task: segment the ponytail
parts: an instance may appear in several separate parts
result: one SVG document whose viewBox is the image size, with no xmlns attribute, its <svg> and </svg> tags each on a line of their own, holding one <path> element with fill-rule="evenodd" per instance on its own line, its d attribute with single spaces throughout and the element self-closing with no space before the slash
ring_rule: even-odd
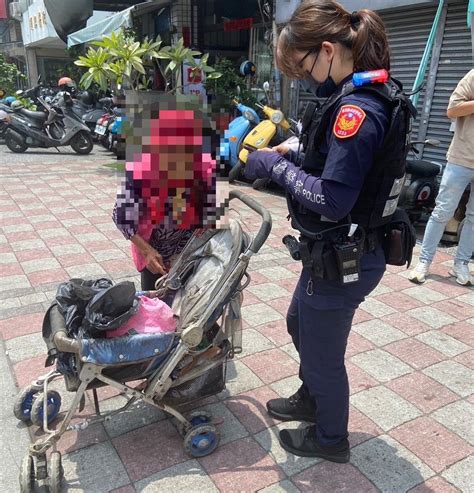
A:
<svg viewBox="0 0 474 493">
<path fill-rule="evenodd" d="M 350 13 L 334 0 L 305 0 L 296 9 L 287 25 L 282 30 L 278 39 L 277 58 L 277 64 L 281 71 L 291 78 L 300 78 L 305 76 L 300 67 L 296 66 L 293 61 L 292 52 L 296 50 L 303 52 L 311 50 L 318 51 L 324 41 L 341 44 L 352 53 L 354 65 L 354 71 L 363 71 L 379 69 L 390 70 L 390 55 L 387 36 L 383 22 L 376 12 L 365 9 L 356 12 Z"/>
<path fill-rule="evenodd" d="M 348 21 L 350 25 L 352 40 L 352 54 L 354 62 L 354 71 L 360 71 L 373 70 L 382 68 L 390 71 L 390 57 L 387 38 L 384 25 L 380 17 L 374 12 L 367 9 L 363 9 L 349 15 Z"/>
</svg>

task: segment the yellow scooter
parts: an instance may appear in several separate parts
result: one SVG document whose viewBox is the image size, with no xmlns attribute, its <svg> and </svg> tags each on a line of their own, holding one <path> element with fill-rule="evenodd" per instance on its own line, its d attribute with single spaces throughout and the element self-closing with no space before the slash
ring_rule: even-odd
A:
<svg viewBox="0 0 474 493">
<path fill-rule="evenodd" d="M 266 105 L 256 104 L 268 118 L 260 122 L 245 138 L 243 142 L 242 148 L 239 153 L 239 160 L 229 173 L 229 181 L 232 182 L 238 179 L 241 175 L 244 166 L 250 153 L 269 146 L 272 140 L 275 136 L 279 126 L 287 132 L 291 128 L 282 111 L 274 109 Z"/>
</svg>

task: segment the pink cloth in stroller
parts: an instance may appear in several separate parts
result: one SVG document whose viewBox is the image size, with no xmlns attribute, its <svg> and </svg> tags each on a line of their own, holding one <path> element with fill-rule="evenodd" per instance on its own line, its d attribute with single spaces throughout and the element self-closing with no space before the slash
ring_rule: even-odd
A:
<svg viewBox="0 0 474 493">
<path fill-rule="evenodd" d="M 130 330 L 130 334 L 137 333 L 163 333 L 176 331 L 176 320 L 174 319 L 173 312 L 169 306 L 164 302 L 157 298 L 149 298 L 142 295 L 138 310 L 136 314 L 131 316 L 123 325 L 116 329 L 107 331 L 107 338 L 125 336 Z"/>
</svg>

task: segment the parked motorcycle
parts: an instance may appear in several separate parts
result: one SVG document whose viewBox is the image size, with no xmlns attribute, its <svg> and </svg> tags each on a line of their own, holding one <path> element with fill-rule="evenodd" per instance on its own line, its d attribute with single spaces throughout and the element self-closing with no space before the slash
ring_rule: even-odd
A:
<svg viewBox="0 0 474 493">
<path fill-rule="evenodd" d="M 13 112 L 5 136 L 5 143 L 12 152 L 19 153 L 25 152 L 30 147 L 38 147 L 45 148 L 67 146 L 71 146 L 77 154 L 87 154 L 91 152 L 93 147 L 93 141 L 88 127 L 71 115 L 68 109 L 48 104 L 40 94 L 41 87 L 37 86 L 25 92 L 24 97 L 32 97 L 43 111 L 30 111 L 20 105 Z"/>
<path fill-rule="evenodd" d="M 3 138 L 8 128 L 9 123 L 11 122 L 11 118 L 9 112 L 6 111 L 0 108 L 0 139 L 4 139 Z"/>
<path fill-rule="evenodd" d="M 56 96 L 54 100 L 55 104 L 62 108 L 68 108 L 72 111 L 71 116 L 74 116 L 88 127 L 94 140 L 96 139 L 95 130 L 98 120 L 103 116 L 104 112 L 108 112 L 113 105 L 113 99 L 109 97 L 102 98 L 97 101 L 95 96 L 91 93 L 87 91 L 84 92 L 77 97 L 72 97 L 67 91 L 61 91 Z"/>
<path fill-rule="evenodd" d="M 257 150 L 277 144 L 275 139 L 279 127 L 286 131 L 290 130 L 290 124 L 286 119 L 282 111 L 274 109 L 268 106 L 257 105 L 269 119 L 262 120 L 243 140 L 242 148 L 239 153 L 239 161 L 231 170 L 229 174 L 229 181 L 232 182 L 238 179 L 241 175 L 243 167 L 247 160 L 249 154 Z M 260 188 L 266 184 L 268 180 L 256 180 L 255 188 Z"/>
<path fill-rule="evenodd" d="M 120 144 L 123 140 L 122 133 L 123 123 L 125 119 L 124 112 L 122 108 L 115 108 L 114 112 L 115 116 L 109 128 L 109 134 L 108 138 L 109 140 L 110 150 L 116 155 L 119 160 L 125 158 L 122 147 Z"/>
<path fill-rule="evenodd" d="M 113 118 L 113 112 L 109 112 L 104 114 L 97 120 L 96 125 L 94 131 L 94 135 L 97 142 L 101 144 L 104 148 L 108 149 L 108 133 L 109 123 Z"/>
<path fill-rule="evenodd" d="M 238 163 L 239 155 L 244 139 L 251 130 L 253 128 L 260 123 L 260 118 L 255 110 L 241 103 L 234 99 L 233 102 L 241 115 L 231 121 L 227 130 L 226 129 L 220 143 L 220 150 L 219 154 L 221 159 L 232 168 Z"/>
<path fill-rule="evenodd" d="M 404 185 L 401 192 L 398 205 L 406 211 L 412 223 L 418 222 L 421 218 L 423 213 L 429 213 L 435 207 L 435 200 L 439 190 L 438 177 L 442 172 L 442 165 L 433 161 L 417 158 L 416 156 L 419 152 L 415 146 L 421 144 L 424 146 L 439 146 L 441 141 L 433 139 L 428 139 L 424 141 L 415 141 L 411 142 L 413 157 L 406 160 L 406 175 Z"/>
</svg>

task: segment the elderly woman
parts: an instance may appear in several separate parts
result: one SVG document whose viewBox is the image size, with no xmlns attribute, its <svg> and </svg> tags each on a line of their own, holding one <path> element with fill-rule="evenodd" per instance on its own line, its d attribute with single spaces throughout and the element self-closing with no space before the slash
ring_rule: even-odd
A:
<svg viewBox="0 0 474 493">
<path fill-rule="evenodd" d="M 153 290 L 156 280 L 168 271 L 174 259 L 183 249 L 196 228 L 212 226 L 211 209 L 215 207 L 215 163 L 210 154 L 210 145 L 207 138 L 210 128 L 199 110 L 187 109 L 165 109 L 171 106 L 167 104 L 160 107 L 154 104 L 149 112 L 150 118 L 140 122 L 141 131 L 146 126 L 146 135 L 138 139 L 140 147 L 139 152 L 128 154 L 125 176 L 118 193 L 113 213 L 113 219 L 118 228 L 131 243 L 133 260 L 141 275 L 141 289 Z M 132 150 L 137 140 L 132 138 Z M 134 129 L 138 126 L 134 119 Z"/>
</svg>

